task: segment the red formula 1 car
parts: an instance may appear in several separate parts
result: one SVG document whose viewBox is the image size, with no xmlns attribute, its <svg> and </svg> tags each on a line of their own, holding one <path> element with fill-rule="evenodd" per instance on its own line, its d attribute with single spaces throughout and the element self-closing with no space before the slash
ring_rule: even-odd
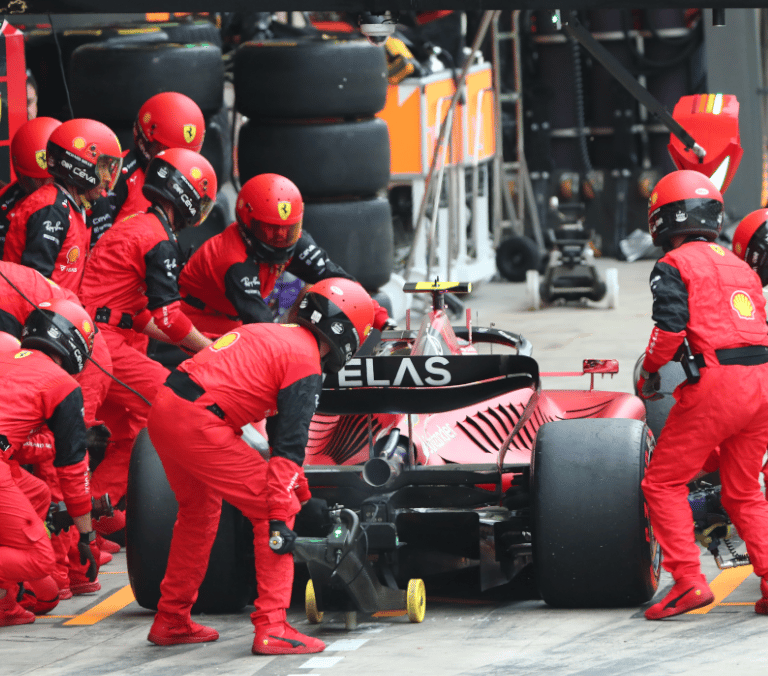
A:
<svg viewBox="0 0 768 676">
<path fill-rule="evenodd" d="M 423 581 L 442 573 L 476 567 L 482 589 L 502 585 L 532 565 L 542 600 L 559 607 L 635 606 L 651 599 L 658 585 L 660 553 L 650 530 L 640 484 L 653 442 L 642 401 L 632 394 L 593 390 L 594 373 L 615 373 L 619 366 L 615 360 L 585 360 L 583 372 L 551 375 L 591 375 L 590 389 L 543 391 L 530 343 L 521 336 L 492 328 L 452 327 L 444 306 L 444 293 L 469 291 L 469 284 L 425 282 L 407 285 L 405 291 L 430 293 L 433 304 L 417 331 L 386 332 L 369 356 L 357 356 L 336 376 L 326 376 L 319 408 L 311 426 L 305 469 L 313 494 L 331 504 L 331 533 L 297 523 L 299 537 L 296 558 L 307 562 L 311 578 L 306 597 L 308 617 L 318 620 L 323 610 L 406 610 L 414 622 L 423 616 Z M 144 432 L 133 449 L 128 497 L 127 544 L 129 575 L 138 603 L 151 608 L 156 604 L 176 508 L 154 451 Z M 196 609 L 211 612 L 242 608 L 252 590 L 251 536 L 241 514 L 225 504 L 219 533 Z"/>
</svg>

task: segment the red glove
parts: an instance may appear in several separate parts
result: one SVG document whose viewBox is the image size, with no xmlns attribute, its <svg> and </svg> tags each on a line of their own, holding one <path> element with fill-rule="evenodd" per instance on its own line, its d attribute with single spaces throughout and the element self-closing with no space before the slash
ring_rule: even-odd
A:
<svg viewBox="0 0 768 676">
<path fill-rule="evenodd" d="M 374 306 L 374 313 L 373 328 L 380 331 L 385 330 L 390 330 L 396 327 L 396 322 L 389 317 L 387 309 L 379 304 L 375 299 L 372 299 Z"/>
</svg>

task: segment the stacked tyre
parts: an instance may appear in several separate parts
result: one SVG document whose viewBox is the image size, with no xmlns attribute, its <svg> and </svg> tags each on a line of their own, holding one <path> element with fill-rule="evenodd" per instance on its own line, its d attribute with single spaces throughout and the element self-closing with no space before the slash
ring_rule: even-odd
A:
<svg viewBox="0 0 768 676">
<path fill-rule="evenodd" d="M 57 34 L 61 52 L 61 63 L 67 75 L 67 90 L 62 80 L 58 50 L 50 30 L 35 30 L 26 35 L 25 47 L 27 60 L 38 83 L 39 93 L 39 114 L 64 120 L 74 116 L 99 120 L 115 131 L 124 149 L 134 146 L 132 128 L 139 109 L 146 100 L 158 92 L 177 91 L 191 97 L 200 107 L 206 120 L 206 134 L 201 153 L 212 163 L 220 186 L 230 179 L 232 171 L 231 128 L 228 111 L 224 106 L 224 69 L 218 29 L 207 20 L 158 24 L 123 24 L 100 28 L 74 29 Z M 217 233 L 230 222 L 229 203 L 218 205 L 209 229 L 215 225 Z"/>
<path fill-rule="evenodd" d="M 118 42 L 107 40 L 83 45 L 73 51 L 69 65 L 72 105 L 76 117 L 86 117 L 99 120 L 112 128 L 125 146 L 132 147 L 132 127 L 141 106 L 148 98 L 160 92 L 175 91 L 187 95 L 198 104 L 206 119 L 206 137 L 202 153 L 213 164 L 220 185 L 228 179 L 227 153 L 225 146 L 229 139 L 227 114 L 223 107 L 224 70 L 220 46 L 206 42 L 182 44 L 177 42 L 135 40 Z"/>
<path fill-rule="evenodd" d="M 288 177 L 298 186 L 305 201 L 304 228 L 337 264 L 355 277 L 371 293 L 389 281 L 393 266 L 393 233 L 391 211 L 386 195 L 390 169 L 389 133 L 385 122 L 373 116 L 386 105 L 387 69 L 385 52 L 363 40 L 328 40 L 308 38 L 294 41 L 273 40 L 245 43 L 237 49 L 234 61 L 235 107 L 245 119 L 239 133 L 237 156 L 241 183 L 260 173 L 276 173 Z"/>
</svg>

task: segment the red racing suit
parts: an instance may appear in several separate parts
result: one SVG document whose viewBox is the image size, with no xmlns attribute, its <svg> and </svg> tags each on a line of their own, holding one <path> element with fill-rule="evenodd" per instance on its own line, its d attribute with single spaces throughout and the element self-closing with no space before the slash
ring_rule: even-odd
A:
<svg viewBox="0 0 768 676">
<path fill-rule="evenodd" d="M 0 385 L 9 404 L 0 408 L 0 442 L 11 455 L 20 449 L 32 431 L 45 423 L 51 431 L 55 441 L 55 466 L 69 513 L 75 517 L 91 512 L 91 499 L 85 443 L 85 426 L 82 413 L 83 405 L 82 392 L 76 381 L 46 355 L 36 350 L 21 350 L 17 352 L 0 352 Z"/>
<path fill-rule="evenodd" d="M 30 301 L 36 305 L 41 302 L 56 298 L 62 298 L 80 304 L 80 300 L 71 290 L 59 286 L 33 269 L 14 263 L 0 261 L 0 271 L 9 281 L 0 276 L 0 330 L 14 336 L 20 340 L 23 325 L 33 308 Z M 83 391 L 85 423 L 88 427 L 97 424 L 96 411 L 102 403 L 109 387 L 110 379 L 89 360 L 82 372 L 74 376 Z M 94 339 L 93 357 L 106 371 L 111 371 L 111 360 L 104 336 L 97 332 Z M 29 300 L 23 298 L 11 284 L 17 287 Z"/>
<path fill-rule="evenodd" d="M 26 198 L 28 194 L 17 180 L 0 189 L 0 260 L 2 260 L 5 242 L 10 223 L 10 214 L 19 202 Z"/>
<path fill-rule="evenodd" d="M 115 224 L 103 235 L 89 257 L 80 293 L 81 300 L 103 334 L 109 347 L 114 376 L 135 390 L 151 403 L 169 373 L 165 367 L 150 358 L 135 346 L 143 344 L 142 330 L 152 318 L 160 329 L 174 341 L 180 341 L 193 329 L 190 320 L 181 312 L 177 282 L 178 268 L 181 255 L 175 236 L 165 216 L 153 207 L 149 212 L 138 214 Z M 108 493 L 115 504 L 126 492 L 128 464 L 133 440 L 145 424 L 150 405 L 123 386 L 113 382 L 107 394 L 105 404 L 99 412 L 113 434 L 104 459 L 93 474 L 94 492 Z"/>
<path fill-rule="evenodd" d="M 221 233 L 207 240 L 190 258 L 182 270 L 179 281 L 184 311 L 199 330 L 214 336 L 220 335 L 244 323 L 273 322 L 273 315 L 264 299 L 270 295 L 279 276 L 285 271 L 310 284 L 332 277 L 355 279 L 329 259 L 326 251 L 317 246 L 309 234 L 303 231 L 292 259 L 285 265 L 268 265 L 249 255 L 236 223 L 231 224 Z M 388 317 L 387 312 L 374 301 L 375 308 L 374 327 L 380 329 Z"/>
<path fill-rule="evenodd" d="M 302 502 L 310 498 L 302 467 L 310 422 L 322 387 L 318 344 L 311 332 L 301 326 L 269 323 L 246 325 L 224 336 L 179 366 L 158 394 L 148 420 L 147 429 L 180 505 L 157 610 L 187 617 L 206 571 L 210 550 L 218 528 L 222 497 L 236 507 L 253 523 L 258 594 L 252 619 L 255 624 L 281 622 L 290 601 L 293 573 L 293 557 L 275 554 L 268 546 L 270 519 L 285 521 L 290 528 Z M 240 438 L 242 425 L 265 419 L 272 454 L 268 463 Z"/>
<path fill-rule="evenodd" d="M 17 591 L 16 583 L 29 580 L 41 579 L 51 574 L 55 564 L 54 552 L 41 518 L 20 486 L 19 481 L 24 479 L 23 475 L 29 475 L 17 467 L 14 469 L 4 458 L 0 458 L 0 588 L 5 589 L 11 594 Z M 22 476 L 14 478 L 14 471 Z M 48 501 L 50 504 L 50 493 L 48 492 Z"/>
<path fill-rule="evenodd" d="M 687 485 L 705 464 L 715 446 L 720 446 L 720 470 L 722 485 L 722 503 L 745 542 L 756 574 L 761 577 L 768 575 L 768 503 L 760 489 L 759 476 L 768 439 L 768 337 L 764 297 L 758 276 L 743 261 L 714 243 L 699 240 L 687 242 L 663 256 L 652 270 L 653 318 L 655 324 L 642 366 L 647 372 L 655 372 L 674 355 L 686 337 L 700 367 L 701 378 L 697 384 L 683 382 L 674 393 L 676 401 L 656 445 L 642 483 L 653 529 L 664 554 L 663 565 L 677 579 L 700 576 L 699 550 L 694 538 Z"/>
<path fill-rule="evenodd" d="M 110 200 L 115 213 L 114 222 L 118 222 L 137 213 L 148 211 L 152 203 L 143 195 L 142 188 L 145 177 L 144 170 L 146 166 L 142 163 L 143 157 L 134 150 L 127 150 L 123 155 L 123 162 L 120 175 L 116 184 L 110 195 Z"/>
<path fill-rule="evenodd" d="M 90 234 L 85 223 L 85 212 L 79 207 L 70 193 L 56 182 L 42 186 L 17 205 L 10 215 L 10 222 L 2 260 L 18 263 L 32 268 L 66 288 L 78 293 L 90 244 Z"/>
</svg>

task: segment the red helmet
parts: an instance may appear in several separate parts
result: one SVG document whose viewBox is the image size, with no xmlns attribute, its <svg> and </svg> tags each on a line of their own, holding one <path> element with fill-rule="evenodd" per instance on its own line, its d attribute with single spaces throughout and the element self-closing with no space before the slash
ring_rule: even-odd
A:
<svg viewBox="0 0 768 676">
<path fill-rule="evenodd" d="M 78 118 L 62 123 L 52 132 L 47 145 L 47 157 L 48 171 L 52 175 L 84 192 L 99 186 L 110 191 L 117 181 L 122 163 L 122 153 L 118 139 L 109 127 L 96 120 Z"/>
<path fill-rule="evenodd" d="M 46 148 L 49 138 L 54 130 L 63 123 L 51 117 L 37 117 L 26 122 L 16 131 L 11 143 L 11 158 L 16 174 L 33 178 L 47 179 L 51 177 L 48 171 L 46 156 Z"/>
<path fill-rule="evenodd" d="M 236 216 L 240 232 L 251 255 L 261 261 L 274 265 L 284 264 L 291 259 L 302 231 L 303 201 L 299 190 L 293 182 L 282 176 L 275 174 L 260 174 L 249 179 L 242 187 L 238 195 L 236 207 Z"/>
<path fill-rule="evenodd" d="M 298 323 L 310 329 L 321 341 L 329 346 L 331 352 L 322 359 L 323 370 L 329 373 L 336 373 L 349 361 L 368 335 L 372 327 L 374 312 L 372 299 L 359 283 L 343 278 L 327 278 L 308 288 L 298 304 L 296 319 Z"/>
<path fill-rule="evenodd" d="M 199 106 L 188 96 L 175 92 L 162 92 L 151 97 L 141 107 L 134 125 L 134 142 L 136 147 L 148 162 L 160 152 L 169 148 L 184 148 L 199 152 L 203 144 L 205 132 L 205 121 Z"/>
<path fill-rule="evenodd" d="M 758 274 L 764 287 L 768 284 L 768 226 L 768 209 L 762 208 L 752 212 L 743 218 L 737 227 L 733 235 L 733 251 L 740 258 L 748 263 Z"/>
<path fill-rule="evenodd" d="M 648 216 L 650 233 L 655 245 L 667 249 L 671 246 L 670 238 L 680 235 L 699 235 L 711 240 L 715 240 L 722 228 L 724 206 L 722 196 L 709 178 L 695 170 L 678 170 L 663 177 L 654 188 L 650 196 Z"/>
<path fill-rule="evenodd" d="M 161 152 L 151 160 L 146 170 L 142 192 L 147 199 L 153 202 L 162 199 L 170 204 L 181 222 L 177 228 L 197 226 L 206 218 L 216 200 L 217 180 L 215 172 L 209 161 L 197 152 L 183 148 L 171 148 Z"/>
<path fill-rule="evenodd" d="M 41 303 L 28 315 L 22 330 L 21 348 L 39 350 L 52 356 L 57 354 L 62 360 L 62 368 L 71 375 L 75 375 L 83 370 L 87 358 L 91 355 L 95 332 L 93 321 L 84 308 L 75 302 L 64 299 L 52 299 Z"/>
<path fill-rule="evenodd" d="M 14 352 L 20 350 L 20 344 L 17 338 L 11 334 L 0 330 L 0 353 L 9 352 Z"/>
</svg>

